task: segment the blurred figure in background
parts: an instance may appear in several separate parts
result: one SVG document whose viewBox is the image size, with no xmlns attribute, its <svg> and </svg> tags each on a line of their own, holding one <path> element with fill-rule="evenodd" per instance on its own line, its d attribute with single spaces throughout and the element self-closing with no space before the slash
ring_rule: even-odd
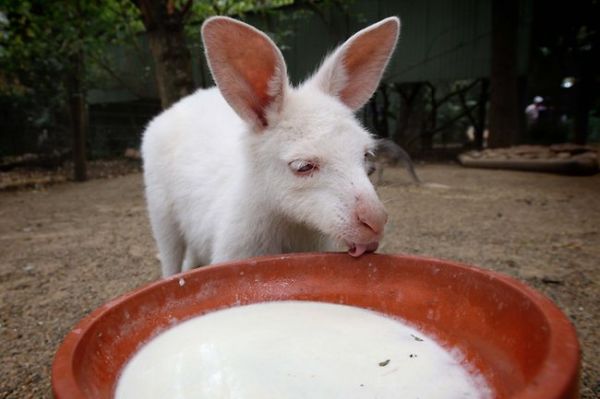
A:
<svg viewBox="0 0 600 399">
<path fill-rule="evenodd" d="M 475 127 L 471 124 L 465 132 L 469 145 L 474 145 L 475 141 Z M 486 128 L 483 133 L 482 149 L 483 148 L 487 148 L 488 144 L 489 134 L 489 129 Z"/>
<path fill-rule="evenodd" d="M 544 99 L 540 96 L 535 96 L 532 104 L 530 104 L 526 107 L 525 112 L 527 123 L 528 128 L 530 128 L 538 122 L 540 118 L 540 114 L 544 112 L 546 108 L 544 104 Z"/>
</svg>

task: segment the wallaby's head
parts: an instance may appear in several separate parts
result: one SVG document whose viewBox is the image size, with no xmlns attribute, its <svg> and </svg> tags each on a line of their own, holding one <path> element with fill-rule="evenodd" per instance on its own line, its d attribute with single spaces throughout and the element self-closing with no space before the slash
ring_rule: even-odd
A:
<svg viewBox="0 0 600 399">
<path fill-rule="evenodd" d="M 304 224 L 348 246 L 351 255 L 358 256 L 367 251 L 375 251 L 382 236 L 387 215 L 367 175 L 368 160 L 376 142 L 356 119 L 353 113 L 366 103 L 376 89 L 397 41 L 400 23 L 397 17 L 388 18 L 357 33 L 327 57 L 316 73 L 297 89 L 290 86 L 282 54 L 272 41 L 263 33 L 248 25 L 226 17 L 214 17 L 204 23 L 202 32 L 208 63 L 214 78 L 223 96 L 235 111 L 248 124 L 247 151 L 246 169 L 264 204 L 288 219 Z"/>
</svg>

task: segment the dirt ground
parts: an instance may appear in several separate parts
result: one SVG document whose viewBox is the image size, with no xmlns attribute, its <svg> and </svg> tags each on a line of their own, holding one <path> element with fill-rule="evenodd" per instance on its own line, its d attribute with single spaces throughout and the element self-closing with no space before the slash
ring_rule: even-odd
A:
<svg viewBox="0 0 600 399">
<path fill-rule="evenodd" d="M 419 165 L 417 171 L 425 181 L 447 186 L 412 186 L 403 169 L 386 170 L 380 193 L 390 213 L 390 220 L 381 252 L 418 254 L 462 261 L 509 274 L 537 288 L 557 303 L 571 319 L 577 328 L 583 351 L 582 398 L 598 398 L 600 392 L 600 174 L 593 177 L 571 177 L 517 172 L 477 170 L 445 165 Z M 159 277 L 159 266 L 144 204 L 141 175 L 137 173 L 121 177 L 91 181 L 82 184 L 63 183 L 44 189 L 0 193 L 0 398 L 50 398 L 50 369 L 53 355 L 64 336 L 78 320 L 108 300 Z"/>
</svg>

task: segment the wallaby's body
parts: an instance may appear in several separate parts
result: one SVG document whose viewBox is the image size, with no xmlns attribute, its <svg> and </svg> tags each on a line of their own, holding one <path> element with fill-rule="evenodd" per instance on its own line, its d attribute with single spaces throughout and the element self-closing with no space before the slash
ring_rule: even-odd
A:
<svg viewBox="0 0 600 399">
<path fill-rule="evenodd" d="M 400 162 L 404 165 L 414 184 L 420 184 L 421 180 L 416 173 L 411 157 L 403 148 L 391 140 L 387 139 L 378 139 L 374 156 L 374 167 L 377 172 L 377 178 L 376 183 L 380 185 L 383 181 L 383 173 L 385 168 L 389 166 L 397 166 Z"/>
<path fill-rule="evenodd" d="M 147 200 L 152 227 L 160 252 L 163 275 L 171 275 L 189 267 L 265 254 L 333 249 L 335 245 L 346 244 L 352 256 L 375 250 L 382 235 L 387 216 L 366 174 L 365 154 L 373 150 L 375 141 L 354 118 L 353 112 L 367 101 L 375 89 L 396 42 L 399 25 L 397 18 L 389 18 L 357 34 L 328 58 L 315 76 L 298 88 L 289 87 L 284 62 L 279 51 L 264 34 L 247 25 L 228 18 L 216 17 L 208 20 L 203 27 L 203 38 L 210 67 L 218 87 L 199 91 L 177 103 L 150 123 L 144 135 L 142 147 Z"/>
</svg>

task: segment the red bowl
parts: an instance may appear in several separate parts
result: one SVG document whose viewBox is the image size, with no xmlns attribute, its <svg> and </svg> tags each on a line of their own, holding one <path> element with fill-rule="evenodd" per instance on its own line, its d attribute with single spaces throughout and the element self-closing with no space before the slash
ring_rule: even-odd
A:
<svg viewBox="0 0 600 399">
<path fill-rule="evenodd" d="M 128 360 L 150 338 L 180 321 L 222 308 L 258 302 L 282 300 L 307 300 L 345 304 L 371 309 L 404 319 L 423 331 L 436 337 L 443 344 L 460 349 L 468 361 L 485 376 L 498 398 L 531 399 L 555 399 L 578 398 L 580 354 L 575 330 L 563 313 L 546 297 L 512 278 L 497 273 L 447 261 L 409 256 L 368 254 L 356 259 L 344 254 L 299 254 L 264 257 L 201 268 L 153 283 L 105 304 L 85 318 L 69 333 L 56 353 L 52 369 L 52 388 L 56 399 L 112 398 L 120 372 Z"/>
</svg>

